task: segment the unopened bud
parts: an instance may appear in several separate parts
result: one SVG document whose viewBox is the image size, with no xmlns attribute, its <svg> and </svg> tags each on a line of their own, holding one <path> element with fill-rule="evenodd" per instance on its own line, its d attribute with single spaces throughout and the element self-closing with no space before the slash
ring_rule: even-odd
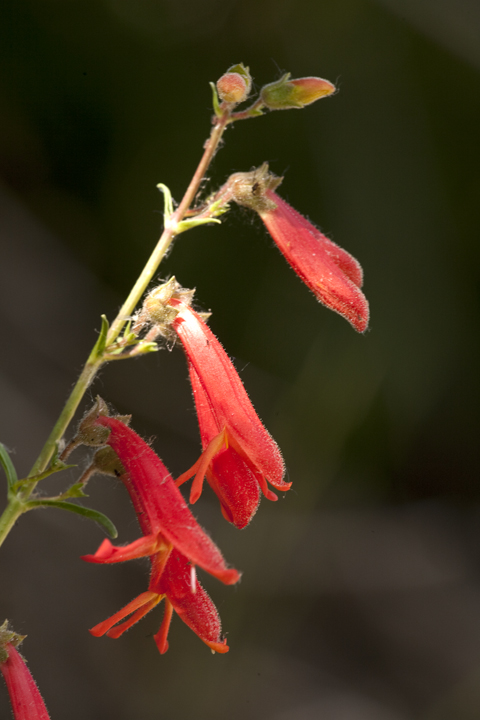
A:
<svg viewBox="0 0 480 720">
<path fill-rule="evenodd" d="M 123 465 L 114 450 L 109 446 L 105 446 L 97 451 L 94 456 L 92 462 L 92 470 L 97 473 L 118 477 L 119 477 L 125 473 L 125 469 Z"/>
<path fill-rule="evenodd" d="M 217 89 L 220 99 L 225 102 L 235 104 L 242 102 L 248 97 L 251 87 L 251 78 L 248 67 L 247 69 L 241 63 L 231 67 L 217 82 Z"/>
<path fill-rule="evenodd" d="M 284 109 L 301 108 L 312 103 L 321 98 L 332 94 L 336 89 L 334 85 L 328 81 L 317 77 L 308 77 L 290 80 L 290 73 L 288 73 L 279 80 L 263 87 L 260 93 L 261 100 L 266 107 L 272 110 Z"/>
</svg>

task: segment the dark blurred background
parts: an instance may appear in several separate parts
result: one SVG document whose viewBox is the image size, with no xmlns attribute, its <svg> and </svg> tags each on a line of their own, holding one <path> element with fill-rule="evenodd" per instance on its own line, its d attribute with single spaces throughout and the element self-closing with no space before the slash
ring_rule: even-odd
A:
<svg viewBox="0 0 480 720">
<path fill-rule="evenodd" d="M 2 330 L 0 361 L 0 440 L 13 450 L 19 473 L 28 473 L 96 337 L 102 312 L 112 319 L 162 230 L 162 198 L 155 185 L 164 181 L 180 201 L 210 129 L 211 97 L 208 85 L 237 61 L 249 65 L 258 88 L 289 70 L 293 76 L 318 75 L 337 83 L 340 93 L 300 112 L 279 112 L 231 127 L 210 171 L 210 191 L 234 171 L 247 170 L 268 160 L 274 173 L 285 175 L 281 195 L 363 263 L 371 328 L 361 337 L 340 317 L 320 306 L 287 265 L 256 218 L 235 208 L 219 227 L 197 229 L 182 236 L 160 272 L 196 289 L 199 306 L 213 312 L 210 324 L 233 358 L 258 412 L 283 450 L 293 489 L 275 504 L 263 500 L 253 524 L 242 533 L 227 525 L 208 489 L 194 511 L 232 564 L 245 572 L 235 589 L 202 576 L 220 612 L 232 651 L 214 656 L 177 617 L 172 623 L 169 654 L 160 658 L 152 639 L 163 616 L 158 608 L 120 640 L 94 639 L 86 631 L 146 589 L 148 561 L 101 568 L 80 562 L 79 556 L 94 551 L 104 536 L 97 526 L 51 509 L 22 517 L 2 549 L 0 615 L 29 637 L 22 647 L 54 720 L 254 719 L 281 720 L 472 720 L 480 718 L 480 496 L 478 450 L 478 359 L 480 184 L 480 6 L 476 0 L 3 0 L 0 6 L 0 311 Z M 199 439 L 184 358 L 179 348 L 106 368 L 92 388 L 122 412 L 133 413 L 134 428 L 149 439 L 174 474 L 184 471 L 199 455 Z M 102 477 L 91 482 L 89 504 L 107 513 L 117 523 L 121 544 L 139 535 L 123 486 Z M 60 491 L 80 470 L 45 482 L 45 492 Z M 7 694 L 1 691 L 0 718 L 9 717 Z M 88 460 L 80 451 L 72 457 L 82 469 Z"/>
</svg>

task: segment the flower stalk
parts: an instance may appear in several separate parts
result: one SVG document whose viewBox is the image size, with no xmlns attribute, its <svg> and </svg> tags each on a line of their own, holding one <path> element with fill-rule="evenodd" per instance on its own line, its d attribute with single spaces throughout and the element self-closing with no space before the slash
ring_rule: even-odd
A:
<svg viewBox="0 0 480 720">
<path fill-rule="evenodd" d="M 33 481 L 24 486 L 20 496 L 10 497 L 6 508 L 0 518 L 0 546 L 20 515 L 28 509 L 25 504 L 35 488 L 37 483 L 34 478 L 46 470 L 60 441 L 63 437 L 85 394 L 103 364 L 108 361 L 108 350 L 116 341 L 125 324 L 133 313 L 141 298 L 156 272 L 172 242 L 177 235 L 195 225 L 195 218 L 189 219 L 187 227 L 182 227 L 182 222 L 194 200 L 207 170 L 215 154 L 230 117 L 231 111 L 229 107 L 225 107 L 219 117 L 214 116 L 212 131 L 204 146 L 204 152 L 190 183 L 177 210 L 170 214 L 166 220 L 163 231 L 156 246 L 129 294 L 104 338 L 103 351 L 98 353 L 98 340 L 94 347 L 61 413 L 28 476 Z M 208 222 L 209 218 L 202 218 L 202 222 Z"/>
</svg>

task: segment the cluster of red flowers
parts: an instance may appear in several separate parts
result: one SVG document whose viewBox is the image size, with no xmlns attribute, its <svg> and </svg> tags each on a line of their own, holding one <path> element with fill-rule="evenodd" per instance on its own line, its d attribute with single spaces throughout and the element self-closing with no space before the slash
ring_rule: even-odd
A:
<svg viewBox="0 0 480 720">
<path fill-rule="evenodd" d="M 280 491 L 289 490 L 290 484 L 283 480 L 284 464 L 278 447 L 259 419 L 233 365 L 219 342 L 199 315 L 183 300 L 185 293 L 173 292 L 167 306 L 174 310 L 175 319 L 169 325 L 181 341 L 187 356 L 204 450 L 196 464 L 175 482 L 158 456 L 126 423 L 124 418 L 109 417 L 104 403 L 99 401 L 83 422 L 79 433 L 83 444 L 109 446 L 116 454 L 110 466 L 102 449 L 100 460 L 94 461 L 95 471 L 106 472 L 111 467 L 126 486 L 137 514 L 143 537 L 125 547 L 115 547 L 106 539 L 94 555 L 87 555 L 82 559 L 96 563 L 115 563 L 146 556 L 152 561 L 149 588 L 117 613 L 91 630 L 92 635 L 117 638 L 163 599 L 165 603 L 164 619 L 155 639 L 161 654 L 168 650 L 167 635 L 173 611 L 215 652 L 228 652 L 227 640 L 222 640 L 220 622 L 216 608 L 196 578 L 196 564 L 226 584 L 236 583 L 241 577 L 236 570 L 228 568 L 219 550 L 197 523 L 177 487 L 195 474 L 189 499 L 193 503 L 200 497 L 204 477 L 219 498 L 223 515 L 239 528 L 245 527 L 257 510 L 261 490 L 268 499 L 276 501 L 277 495 L 267 488 L 267 482 Z"/>
<path fill-rule="evenodd" d="M 174 610 L 213 652 L 225 653 L 230 649 L 222 636 L 219 616 L 215 605 L 196 578 L 196 565 L 229 586 L 240 579 L 239 571 L 228 567 L 219 549 L 198 524 L 178 488 L 193 476 L 189 503 L 196 503 L 202 492 L 204 479 L 217 495 L 223 516 L 239 529 L 249 524 L 259 505 L 261 494 L 273 502 L 278 497 L 269 487 L 286 492 L 292 485 L 284 480 L 285 468 L 280 450 L 256 414 L 232 362 L 202 316 L 191 308 L 193 291 L 182 290 L 173 277 L 148 295 L 141 310 L 135 317 L 131 334 L 135 342 L 152 341 L 160 335 L 179 340 L 185 351 L 200 429 L 202 452 L 196 463 L 175 481 L 150 446 L 129 427 L 129 418 L 109 415 L 108 408 L 100 398 L 81 423 L 77 436 L 66 449 L 82 444 L 99 447 L 80 485 L 94 472 L 113 474 L 124 483 L 137 514 L 143 536 L 128 545 L 117 547 L 105 539 L 95 554 L 82 558 L 91 563 L 110 564 L 148 556 L 152 565 L 148 589 L 106 620 L 91 628 L 91 635 L 117 638 L 164 599 L 165 605 L 163 621 L 154 639 L 161 654 L 167 651 L 169 629 Z M 348 253 L 334 243 L 274 192 L 281 181 L 264 165 L 256 171 L 234 174 L 208 204 L 206 211 L 197 216 L 197 222 L 208 222 L 227 209 L 231 200 L 256 211 L 290 265 L 323 304 L 345 317 L 361 333 L 367 329 L 369 313 L 368 304 L 361 290 L 363 275 L 360 264 Z M 251 86 L 250 72 L 242 64 L 232 67 L 217 83 L 218 97 L 214 95 L 215 112 L 230 121 L 262 114 L 262 107 L 271 110 L 300 108 L 334 92 L 334 86 L 325 79 L 310 77 L 291 80 L 289 74 L 261 89 L 259 99 L 247 110 L 231 114 L 236 105 L 248 97 Z M 20 640 L 4 625 L 0 631 L 0 670 L 6 679 L 16 720 L 48 720 L 48 715 L 37 688 L 16 646 Z"/>
<path fill-rule="evenodd" d="M 193 292 L 184 290 L 172 279 L 149 293 L 135 323 L 136 332 L 149 327 L 149 339 L 161 335 L 180 340 L 186 355 L 198 419 L 203 450 L 197 462 L 174 482 L 164 465 L 151 448 L 120 418 L 110 417 L 103 401 L 83 421 L 80 432 L 84 444 L 110 446 L 117 464 L 116 474 L 125 484 L 137 513 L 143 537 L 125 547 L 115 547 L 106 539 L 95 554 L 85 556 L 84 560 L 97 563 L 113 563 L 146 556 L 152 561 L 149 588 L 121 610 L 91 630 L 92 635 L 117 638 L 165 598 L 164 619 L 155 639 L 161 654 L 168 650 L 167 635 L 173 611 L 215 652 L 228 652 L 226 640 L 222 639 L 220 622 L 216 608 L 195 577 L 196 564 L 228 585 L 237 582 L 240 576 L 236 570 L 228 569 L 218 549 L 197 523 L 177 488 L 191 478 L 190 503 L 195 503 L 201 495 L 205 478 L 219 500 L 223 516 L 238 528 L 244 528 L 256 513 L 262 492 L 268 500 L 278 500 L 269 485 L 278 491 L 287 491 L 292 484 L 284 481 L 285 467 L 279 448 L 258 417 L 229 357 L 202 317 L 191 308 Z M 232 175 L 222 192 L 230 198 L 257 211 L 282 252 L 297 273 L 323 304 L 341 314 L 359 331 L 365 331 L 368 321 L 368 304 L 360 289 L 363 277 L 360 265 L 353 257 L 329 240 L 274 192 L 279 180 L 264 166 L 257 171 Z M 93 463 L 96 471 L 106 471 L 104 451 L 100 451 L 102 460 Z"/>
</svg>

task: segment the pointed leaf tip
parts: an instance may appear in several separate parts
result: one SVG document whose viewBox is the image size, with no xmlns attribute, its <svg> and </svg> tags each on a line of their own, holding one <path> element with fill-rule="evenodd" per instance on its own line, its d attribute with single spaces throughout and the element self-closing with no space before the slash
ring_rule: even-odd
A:
<svg viewBox="0 0 480 720">
<path fill-rule="evenodd" d="M 99 511 L 66 501 L 58 500 L 40 500 L 30 501 L 27 505 L 28 509 L 34 509 L 42 507 L 53 507 L 75 513 L 93 521 L 101 526 L 113 540 L 118 537 L 118 532 L 115 526 L 109 518 Z"/>
</svg>

